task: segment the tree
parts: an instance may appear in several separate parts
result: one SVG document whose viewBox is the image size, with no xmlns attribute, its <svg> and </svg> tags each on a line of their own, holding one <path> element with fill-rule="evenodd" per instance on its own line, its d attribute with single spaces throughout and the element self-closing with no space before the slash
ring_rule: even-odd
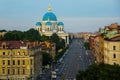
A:
<svg viewBox="0 0 120 80">
<path fill-rule="evenodd" d="M 50 39 L 51 39 L 52 42 L 58 43 L 59 41 L 59 36 L 55 33 L 53 33 Z"/>
<path fill-rule="evenodd" d="M 120 66 L 118 65 L 111 65 L 102 63 L 100 64 L 94 64 L 89 67 L 88 68 L 87 70 L 83 71 L 79 71 L 79 72 L 76 77 L 77 80 L 119 80 L 120 78 L 119 74 L 120 76 Z"/>
<path fill-rule="evenodd" d="M 13 31 L 9 31 L 6 33 L 5 34 L 3 39 L 1 40 L 14 41 L 24 40 L 33 41 L 40 41 L 40 35 L 38 31 L 34 29 L 29 29 L 29 30 L 24 32 L 15 30 Z"/>
<path fill-rule="evenodd" d="M 89 42 L 85 42 L 84 45 L 86 49 L 90 49 L 89 44 Z"/>
<path fill-rule="evenodd" d="M 40 41 L 45 42 L 43 41 L 48 41 L 49 39 L 50 38 L 44 35 L 42 35 L 40 39 Z"/>
<path fill-rule="evenodd" d="M 25 35 L 24 40 L 35 41 L 40 41 L 40 35 L 38 31 L 32 28 L 28 30 L 29 31 L 24 32 L 24 37 Z"/>
<path fill-rule="evenodd" d="M 44 52 L 42 53 L 43 57 L 43 61 L 42 65 L 44 66 L 52 63 L 52 56 L 48 53 Z"/>
<path fill-rule="evenodd" d="M 21 40 L 22 37 L 23 39 L 23 32 L 14 30 L 15 31 L 8 31 L 4 36 L 3 40 L 11 41 L 20 40 Z"/>
<path fill-rule="evenodd" d="M 0 30 L 0 32 L 8 32 L 5 30 Z"/>
<path fill-rule="evenodd" d="M 63 49 L 65 47 L 65 43 L 64 39 L 60 38 L 59 37 L 56 33 L 53 33 L 53 34 L 50 39 L 51 41 L 56 43 L 56 51 L 60 50 L 58 49 Z"/>
</svg>

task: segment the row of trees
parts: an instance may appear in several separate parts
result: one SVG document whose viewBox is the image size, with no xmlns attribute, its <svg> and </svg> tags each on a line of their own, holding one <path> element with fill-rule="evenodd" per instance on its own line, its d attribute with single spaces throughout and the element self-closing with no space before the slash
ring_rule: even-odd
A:
<svg viewBox="0 0 120 80">
<path fill-rule="evenodd" d="M 90 66 L 89 67 L 87 70 L 83 71 L 79 71 L 79 72 L 76 77 L 77 80 L 120 80 L 120 66 L 118 65 L 111 65 L 102 63 L 100 64 L 94 64 Z"/>
<path fill-rule="evenodd" d="M 40 34 L 38 33 L 39 32 L 33 29 L 31 29 L 29 30 L 24 32 L 15 30 L 14 31 L 10 31 L 6 32 L 3 38 L 1 38 L 1 40 L 12 41 L 16 41 L 21 40 L 26 41 L 24 40 L 33 41 L 39 41 L 40 39 Z"/>
</svg>

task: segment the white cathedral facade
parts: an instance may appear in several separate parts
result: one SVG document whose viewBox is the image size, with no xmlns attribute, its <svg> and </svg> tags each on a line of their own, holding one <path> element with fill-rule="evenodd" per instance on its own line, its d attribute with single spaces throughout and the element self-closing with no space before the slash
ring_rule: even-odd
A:
<svg viewBox="0 0 120 80">
<path fill-rule="evenodd" d="M 60 21 L 60 22 L 57 21 L 57 17 L 56 16 L 52 11 L 51 7 L 49 5 L 48 10 L 48 12 L 44 14 L 44 15 L 41 22 L 40 21 L 36 23 L 36 25 L 35 30 L 36 28 L 37 32 L 38 30 L 41 35 L 50 36 L 54 33 L 55 33 L 61 38 L 65 40 L 67 46 L 69 43 L 69 37 L 68 32 L 67 34 L 64 30 L 64 23 Z"/>
</svg>

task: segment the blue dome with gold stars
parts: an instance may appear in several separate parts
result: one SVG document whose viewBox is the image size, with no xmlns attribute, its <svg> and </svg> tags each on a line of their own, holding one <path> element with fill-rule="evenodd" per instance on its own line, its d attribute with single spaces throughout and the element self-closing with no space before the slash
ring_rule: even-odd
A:
<svg viewBox="0 0 120 80">
<path fill-rule="evenodd" d="M 64 23 L 62 22 L 58 22 L 57 25 L 60 26 L 64 26 Z"/>
<path fill-rule="evenodd" d="M 51 21 L 57 21 L 57 18 L 55 14 L 51 12 L 47 12 L 43 17 L 43 21 L 47 21 L 49 19 Z"/>
<path fill-rule="evenodd" d="M 36 25 L 37 26 L 42 26 L 41 22 L 37 22 Z"/>
<path fill-rule="evenodd" d="M 50 11 L 52 10 L 50 6 L 48 8 L 48 12 L 44 14 L 43 19 L 43 21 L 48 21 L 49 18 L 49 21 L 57 21 L 57 19 L 56 15 L 52 12 Z"/>
</svg>

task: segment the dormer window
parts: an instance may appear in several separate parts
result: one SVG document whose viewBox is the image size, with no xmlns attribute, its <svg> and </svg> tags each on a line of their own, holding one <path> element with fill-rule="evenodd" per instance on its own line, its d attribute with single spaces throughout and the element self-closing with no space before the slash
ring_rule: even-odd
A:
<svg viewBox="0 0 120 80">
<path fill-rule="evenodd" d="M 5 49 L 5 45 L 3 45 L 3 49 Z"/>
<path fill-rule="evenodd" d="M 28 50 L 30 46 L 28 44 Z"/>
</svg>

